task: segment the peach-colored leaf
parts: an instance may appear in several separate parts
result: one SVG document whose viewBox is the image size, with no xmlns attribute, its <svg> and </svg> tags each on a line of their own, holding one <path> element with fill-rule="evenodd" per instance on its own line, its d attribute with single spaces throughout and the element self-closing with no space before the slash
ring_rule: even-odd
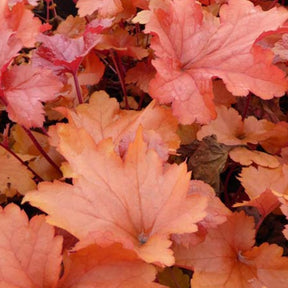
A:
<svg viewBox="0 0 288 288">
<path fill-rule="evenodd" d="M 136 130 L 140 124 L 143 126 L 145 138 L 153 139 L 149 144 L 156 149 L 163 159 L 168 157 L 168 148 L 173 149 L 177 149 L 179 144 L 179 138 L 176 133 L 178 121 L 172 114 L 171 109 L 159 106 L 154 101 L 147 107 L 141 111 L 126 111 L 120 110 L 119 105 L 116 100 L 111 98 L 103 91 L 93 93 L 88 104 L 84 104 L 80 105 L 76 108 L 76 112 L 65 108 L 61 110 L 69 120 L 69 122 L 79 128 L 84 127 L 94 139 L 96 143 L 108 137 L 112 137 L 116 150 L 124 154 L 128 147 L 129 142 L 135 137 Z"/>
<path fill-rule="evenodd" d="M 218 142 L 228 145 L 244 145 L 248 143 L 257 144 L 260 140 L 264 140 L 268 137 L 264 134 L 272 128 L 274 124 L 264 119 L 258 121 L 253 115 L 243 120 L 236 110 L 232 108 L 228 108 L 222 105 L 216 108 L 217 114 L 217 118 L 213 120 L 208 124 L 203 126 L 197 133 L 197 138 L 200 140 L 207 136 L 215 134 Z"/>
<path fill-rule="evenodd" d="M 13 66 L 11 70 L 8 70 L 3 73 L 2 84 L 3 93 L 4 93 L 5 102 L 7 102 L 7 110 L 10 119 L 28 128 L 33 127 L 41 127 L 44 120 L 44 111 L 41 102 L 56 99 L 56 94 L 62 86 L 61 82 L 48 70 L 34 68 L 30 65 L 21 65 L 19 66 Z"/>
<path fill-rule="evenodd" d="M 240 180 L 242 185 L 245 189 L 245 192 L 249 195 L 250 199 L 255 198 L 259 196 L 267 189 L 274 191 L 278 195 L 274 195 L 281 197 L 288 194 L 288 165 L 284 164 L 276 168 L 268 168 L 259 166 L 258 169 L 252 166 L 242 169 L 239 180 Z"/>
<path fill-rule="evenodd" d="M 34 288 L 54 288 L 56 286 L 61 268 L 61 263 L 62 237 L 54 237 L 54 231 L 53 227 L 46 223 L 44 216 L 35 216 L 29 222 L 26 214 L 13 204 L 9 204 L 4 209 L 0 208 L 0 224 L 1 228 L 0 237 L 0 249 L 1 253 L 0 264 L 0 287 L 19 288 L 17 287 Z"/>
<path fill-rule="evenodd" d="M 278 167 L 280 164 L 279 160 L 275 157 L 266 153 L 260 151 L 254 150 L 248 150 L 247 148 L 243 147 L 237 147 L 232 150 L 229 153 L 230 158 L 234 161 L 239 163 L 244 166 L 248 166 L 254 163 L 261 166 L 265 167 L 274 168 Z"/>
<path fill-rule="evenodd" d="M 59 142 L 59 150 L 69 162 L 72 177 L 74 177 L 73 185 L 58 182 L 50 183 L 40 183 L 38 191 L 26 194 L 24 200 L 48 213 L 48 223 L 64 228 L 80 240 L 79 246 L 82 247 L 94 242 L 105 245 L 116 242 L 121 242 L 126 248 L 135 250 L 142 259 L 149 263 L 156 262 L 171 266 L 174 262 L 173 252 L 169 249 L 171 243 L 168 236 L 172 233 L 189 233 L 197 231 L 196 223 L 205 217 L 206 198 L 199 196 L 186 196 L 189 188 L 190 177 L 185 164 L 177 165 L 163 165 L 163 161 L 153 149 L 149 149 L 143 140 L 141 129 L 138 130 L 135 140 L 130 144 L 124 160 L 114 152 L 114 146 L 111 139 L 105 140 L 96 145 L 91 136 L 83 129 L 76 128 L 66 125 L 58 128 Z"/>
<path fill-rule="evenodd" d="M 118 243 L 104 248 L 94 244 L 64 257 L 64 270 L 65 272 L 57 287 L 58 288 L 83 287 L 98 288 L 98 287 L 113 288 L 130 288 L 134 287 L 145 288 L 150 288 L 165 287 L 153 282 L 156 275 L 156 269 L 152 266 L 141 261 L 133 251 L 124 249 Z"/>
<path fill-rule="evenodd" d="M 211 186 L 204 182 L 199 180 L 192 180 L 190 183 L 190 187 L 187 195 L 201 196 L 207 198 L 207 202 L 208 204 L 206 210 L 207 215 L 198 224 L 198 231 L 195 233 L 190 233 L 175 235 L 172 236 L 172 240 L 179 245 L 180 244 L 186 247 L 193 245 L 202 241 L 207 232 L 207 229 L 214 228 L 223 223 L 227 220 L 227 216 L 231 214 L 231 212 L 221 201 L 215 194 L 215 192 Z"/>
<path fill-rule="evenodd" d="M 208 201 L 207 200 L 208 204 L 206 210 L 207 214 L 204 219 L 200 222 L 206 229 L 210 228 L 214 228 L 226 221 L 227 217 L 227 216 L 231 214 L 231 212 L 221 201 L 216 195 L 215 192 L 211 186 L 204 182 L 200 180 L 192 180 L 190 183 L 190 187 L 188 193 L 188 195 L 200 195 L 204 197 L 207 197 Z"/>
<path fill-rule="evenodd" d="M 272 64 L 273 53 L 258 46 L 253 46 L 254 42 L 263 32 L 276 29 L 285 22 L 288 17 L 288 12 L 282 8 L 275 8 L 264 12 L 261 8 L 246 0 L 231 0 L 220 8 L 220 18 L 216 17 L 209 13 L 204 13 L 200 4 L 192 0 L 176 0 L 170 1 L 167 10 L 154 9 L 146 26 L 145 32 L 152 34 L 151 48 L 155 50 L 156 58 L 152 63 L 157 71 L 156 77 L 150 82 L 150 93 L 152 97 L 157 99 L 162 103 L 172 103 L 173 110 L 182 124 L 189 124 L 196 120 L 201 123 L 207 123 L 216 116 L 213 101 L 212 83 L 211 79 L 217 76 L 222 79 L 229 91 L 235 95 L 246 96 L 250 91 L 264 99 L 270 99 L 275 96 L 282 96 L 288 88 L 288 83 L 285 78 L 285 73 Z"/>
<path fill-rule="evenodd" d="M 253 218 L 245 215 L 244 213 L 237 213 L 230 216 L 226 222 L 214 229 L 210 229 L 204 241 L 194 247 L 189 247 L 189 249 L 181 249 L 175 255 L 178 264 L 187 267 L 193 268 L 194 272 L 191 284 L 192 288 L 224 288 L 231 288 L 272 287 L 283 288 L 287 286 L 288 276 L 288 258 L 282 257 L 283 248 L 273 244 L 264 243 L 259 247 L 253 247 L 255 234 Z"/>
<path fill-rule="evenodd" d="M 83 17 L 89 15 L 90 15 L 95 11 L 97 11 L 99 16 L 103 18 L 107 18 L 115 16 L 117 14 L 123 10 L 123 6 L 122 5 L 121 0 L 78 0 L 76 7 L 78 8 L 78 12 L 79 16 Z"/>
</svg>

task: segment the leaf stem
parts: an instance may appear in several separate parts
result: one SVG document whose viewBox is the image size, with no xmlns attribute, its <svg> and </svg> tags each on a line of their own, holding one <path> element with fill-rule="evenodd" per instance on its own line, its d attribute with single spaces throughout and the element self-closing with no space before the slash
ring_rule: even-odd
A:
<svg viewBox="0 0 288 288">
<path fill-rule="evenodd" d="M 246 117 L 248 112 L 249 104 L 250 106 L 251 97 L 251 93 L 250 91 L 246 98 L 246 101 L 244 110 L 242 114 L 242 120 L 243 122 Z"/>
<path fill-rule="evenodd" d="M 62 176 L 62 173 L 59 167 L 58 166 L 50 157 L 42 147 L 38 141 L 35 137 L 31 132 L 31 131 L 23 126 L 22 127 L 26 133 L 33 143 L 38 150 L 43 156 L 51 165 L 53 167 L 57 170 L 57 172 L 61 174 Z"/>
<path fill-rule="evenodd" d="M 0 142 L 0 146 L 2 147 L 9 153 L 14 157 L 23 165 L 36 177 L 38 181 L 44 181 L 44 179 L 36 173 L 33 169 L 29 167 L 30 166 L 26 163 L 14 152 L 6 145 Z"/>
<path fill-rule="evenodd" d="M 115 68 L 117 72 L 118 76 L 121 86 L 124 97 L 125 107 L 125 109 L 129 110 L 130 108 L 128 102 L 128 100 L 126 88 L 124 81 L 124 72 L 122 67 L 119 62 L 120 62 L 117 54 L 114 50 L 110 49 L 110 54 Z"/>
<path fill-rule="evenodd" d="M 78 78 L 77 73 L 78 72 L 74 72 L 72 73 L 73 77 L 75 86 L 78 100 L 79 104 L 82 104 L 83 103 L 83 99 L 81 91 L 81 89 Z"/>
</svg>

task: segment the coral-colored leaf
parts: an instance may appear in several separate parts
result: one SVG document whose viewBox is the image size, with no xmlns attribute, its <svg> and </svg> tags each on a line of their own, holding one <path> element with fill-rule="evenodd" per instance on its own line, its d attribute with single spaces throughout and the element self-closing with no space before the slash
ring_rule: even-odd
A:
<svg viewBox="0 0 288 288">
<path fill-rule="evenodd" d="M 44 216 L 35 216 L 29 222 L 26 214 L 13 204 L 9 204 L 4 209 L 0 208 L 0 224 L 1 228 L 0 235 L 0 249 L 1 253 L 0 266 L 0 287 L 9 287 L 41 288 L 45 287 L 50 288 L 56 287 L 60 272 L 62 259 L 61 255 L 62 245 L 62 237 L 54 237 L 54 231 L 53 227 L 46 223 Z"/>
<path fill-rule="evenodd" d="M 62 86 L 61 82 L 48 70 L 34 68 L 30 65 L 21 65 L 19 66 L 15 66 L 10 70 L 5 71 L 3 74 L 2 85 L 5 101 L 7 104 L 7 110 L 10 119 L 28 128 L 33 127 L 38 127 L 42 126 L 44 119 L 44 112 L 41 101 L 42 102 L 55 99 L 55 94 L 59 91 Z"/>
<path fill-rule="evenodd" d="M 16 4 L 6 15 L 5 19 L 7 23 L 9 28 L 16 32 L 16 37 L 20 39 L 25 47 L 34 47 L 36 40 L 36 36 L 40 33 L 41 27 L 41 21 L 36 17 L 34 17 L 33 12 L 26 8 L 26 7 L 23 1 Z"/>
<path fill-rule="evenodd" d="M 191 173 L 187 173 L 185 164 L 164 166 L 162 160 L 153 149 L 148 149 L 147 144 L 143 141 L 141 129 L 138 130 L 135 140 L 130 144 L 124 160 L 115 153 L 111 139 L 104 140 L 97 145 L 85 130 L 66 126 L 58 128 L 59 140 L 59 150 L 69 162 L 74 178 L 74 186 L 58 182 L 50 183 L 40 183 L 38 191 L 29 193 L 25 196 L 24 200 L 48 213 L 48 222 L 68 231 L 80 240 L 80 247 L 95 242 L 101 244 L 109 244 L 115 242 L 122 242 L 125 248 L 134 249 L 142 259 L 149 263 L 156 262 L 171 266 L 175 262 L 169 247 L 171 243 L 168 236 L 172 233 L 189 233 L 197 230 L 196 223 L 205 217 L 206 198 L 199 196 L 187 196 Z"/>
<path fill-rule="evenodd" d="M 88 54 L 91 49 L 100 41 L 102 36 L 99 33 L 106 27 L 111 26 L 111 21 L 106 19 L 102 20 L 95 20 L 85 27 L 86 29 L 83 35 L 76 38 L 71 38 L 64 34 L 56 34 L 52 36 L 41 34 L 37 37 L 37 40 L 42 42 L 42 44 L 35 52 L 32 59 L 34 64 L 43 67 L 49 68 L 57 73 L 65 72 L 76 73 L 82 60 L 84 56 Z"/>
<path fill-rule="evenodd" d="M 21 49 L 22 45 L 21 41 L 19 40 L 11 30 L 0 30 L 0 40 L 1 38 L 0 45 L 0 52 L 1 50 L 0 57 L 0 70 L 6 64 L 10 62 L 11 58 L 17 55 L 17 52 Z"/>
<path fill-rule="evenodd" d="M 156 270 L 154 267 L 139 260 L 133 251 L 124 249 L 118 243 L 108 247 L 101 247 L 94 244 L 71 254 L 64 258 L 64 269 L 65 273 L 59 283 L 58 288 L 83 287 L 88 287 L 95 288 L 99 287 L 116 288 L 130 288 L 128 287 L 150 288 L 165 287 L 152 281 L 155 279 Z"/>
<path fill-rule="evenodd" d="M 273 49 L 272 49 L 275 54 L 279 57 L 281 61 L 287 61 L 288 59 L 288 34 L 283 34 L 281 39 L 275 43 L 275 45 Z"/>
<path fill-rule="evenodd" d="M 138 62 L 135 67 L 132 68 L 127 71 L 125 79 L 125 82 L 129 84 L 130 83 L 136 83 L 137 86 L 143 91 L 147 93 L 148 93 L 148 91 L 149 83 L 154 76 L 155 74 L 155 70 L 153 66 L 150 63 Z"/>
<path fill-rule="evenodd" d="M 173 112 L 183 124 L 189 124 L 196 120 L 201 123 L 207 123 L 216 116 L 213 101 L 212 83 L 211 79 L 217 76 L 223 80 L 228 90 L 235 95 L 246 96 L 250 91 L 264 99 L 270 99 L 274 96 L 282 96 L 287 89 L 288 85 L 283 71 L 272 65 L 273 53 L 258 46 L 253 46 L 256 39 L 265 31 L 277 29 L 288 17 L 288 12 L 281 8 L 274 8 L 265 12 L 259 7 L 254 7 L 254 4 L 246 0 L 231 0 L 226 4 L 222 5 L 220 11 L 220 19 L 208 13 L 203 13 L 200 4 L 192 0 L 177 0 L 169 2 L 165 10 L 161 9 L 153 9 L 145 31 L 154 35 L 150 45 L 155 51 L 157 57 L 152 63 L 157 71 L 156 77 L 150 82 L 150 94 L 162 103 L 172 103 Z"/>
<path fill-rule="evenodd" d="M 287 286 L 288 276 L 288 258 L 281 257 L 284 249 L 276 245 L 265 243 L 258 247 L 253 247 L 255 234 L 253 218 L 245 215 L 244 213 L 237 213 L 230 216 L 226 222 L 214 229 L 209 230 L 204 242 L 188 249 L 180 249 L 175 255 L 177 263 L 186 267 L 193 267 L 194 272 L 191 284 L 192 288 L 206 288 L 210 287 L 219 288 L 236 288 L 267 287 L 274 287 L 283 288 Z"/>
</svg>

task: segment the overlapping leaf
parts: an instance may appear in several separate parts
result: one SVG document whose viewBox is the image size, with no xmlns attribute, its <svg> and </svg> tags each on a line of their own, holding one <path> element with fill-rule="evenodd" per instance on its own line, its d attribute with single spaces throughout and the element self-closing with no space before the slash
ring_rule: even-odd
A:
<svg viewBox="0 0 288 288">
<path fill-rule="evenodd" d="M 137 128 L 141 124 L 144 130 L 144 138 L 150 138 L 149 145 L 157 150 L 163 159 L 167 159 L 168 155 L 168 149 L 177 149 L 179 144 L 179 138 L 176 133 L 177 127 L 177 119 L 173 116 L 169 108 L 162 107 L 153 102 L 147 107 L 141 111 L 130 111 L 120 110 L 119 105 L 115 99 L 111 98 L 103 91 L 93 93 L 88 104 L 83 104 L 77 107 L 75 112 L 68 109 L 60 109 L 69 120 L 69 123 L 79 128 L 85 128 L 93 138 L 96 143 L 106 138 L 112 137 L 116 149 L 120 154 L 124 154 L 128 147 L 129 142 L 134 138 Z"/>
<path fill-rule="evenodd" d="M 44 117 L 44 111 L 41 102 L 56 99 L 56 94 L 62 86 L 61 82 L 53 75 L 51 71 L 43 69 L 38 69 L 34 68 L 30 65 L 21 65 L 19 66 L 15 66 L 11 69 L 4 72 L 2 76 L 2 89 L 4 103 L 7 104 L 7 110 L 10 119 L 28 128 L 35 127 L 40 127 L 43 125 Z"/>
<path fill-rule="evenodd" d="M 104 140 L 97 145 L 85 130 L 61 125 L 58 130 L 60 151 L 70 164 L 69 173 L 74 179 L 73 185 L 58 182 L 50 183 L 41 183 L 37 191 L 29 193 L 25 196 L 24 200 L 48 213 L 48 222 L 65 229 L 80 240 L 80 248 L 94 242 L 101 244 L 110 244 L 114 242 L 120 242 L 127 248 L 135 250 L 142 259 L 149 263 L 155 262 L 171 266 L 174 262 L 173 252 L 169 248 L 171 244 L 168 236 L 172 233 L 189 233 L 197 231 L 196 223 L 205 217 L 206 198 L 199 196 L 187 196 L 191 174 L 186 172 L 186 164 L 166 166 L 154 150 L 149 148 L 143 140 L 142 131 L 138 130 L 135 140 L 130 144 L 124 160 L 114 152 L 114 146 L 111 140 Z"/>
<path fill-rule="evenodd" d="M 68 256 L 64 257 L 64 270 L 65 272 L 57 287 L 57 288 L 86 287 L 96 288 L 100 287 L 115 288 L 123 288 L 134 287 L 136 286 L 140 288 L 160 288 L 165 286 L 152 282 L 155 278 L 156 270 L 153 266 L 142 262 L 133 251 L 124 249 L 118 243 L 105 248 L 95 245 L 90 246 L 73 253 Z"/>
<path fill-rule="evenodd" d="M 36 185 L 32 178 L 35 176 L 22 164 L 14 157 L 10 154 L 2 147 L 0 147 L 0 160 L 1 164 L 0 173 L 0 190 L 2 194 L 6 194 L 8 196 L 14 196 L 18 192 L 24 194 L 28 191 L 36 188 Z"/>
<path fill-rule="evenodd" d="M 196 120 L 201 123 L 206 123 L 216 117 L 213 101 L 212 84 L 211 79 L 217 76 L 223 80 L 228 90 L 235 95 L 246 96 L 250 91 L 264 99 L 270 99 L 274 96 L 282 96 L 286 90 L 288 86 L 284 73 L 272 64 L 273 53 L 253 45 L 256 39 L 265 31 L 277 29 L 288 17 L 288 12 L 281 8 L 274 8 L 264 13 L 260 7 L 256 7 L 248 0 L 231 0 L 220 8 L 220 18 L 215 17 L 211 14 L 203 12 L 200 4 L 193 0 L 177 1 L 169 1 L 166 9 L 154 9 L 145 30 L 154 35 L 150 46 L 155 50 L 156 59 L 152 62 L 157 71 L 156 77 L 150 82 L 150 93 L 153 98 L 157 98 L 162 103 L 172 103 L 172 107 L 175 114 L 183 124 L 189 124 Z"/>
<path fill-rule="evenodd" d="M 1 253 L 0 264 L 0 287 L 7 287 L 44 288 L 42 287 L 52 288 L 56 286 L 61 268 L 61 262 L 62 238 L 58 236 L 54 238 L 54 228 L 45 222 L 45 216 L 34 216 L 29 223 L 26 213 L 20 210 L 16 205 L 10 204 L 4 209 L 0 208 L 0 224 L 1 228 L 0 237 L 0 249 Z"/>
<path fill-rule="evenodd" d="M 271 245 L 265 243 L 258 247 L 253 247 L 255 234 L 253 217 L 244 216 L 244 213 L 237 213 L 230 216 L 226 222 L 216 228 L 209 230 L 204 242 L 188 249 L 179 248 L 176 252 L 176 263 L 183 266 L 193 268 L 194 272 L 191 284 L 192 288 L 207 288 L 209 287 L 222 288 L 278 287 L 282 288 L 286 287 L 288 279 L 288 257 L 282 257 L 283 249 L 275 244 Z"/>
</svg>

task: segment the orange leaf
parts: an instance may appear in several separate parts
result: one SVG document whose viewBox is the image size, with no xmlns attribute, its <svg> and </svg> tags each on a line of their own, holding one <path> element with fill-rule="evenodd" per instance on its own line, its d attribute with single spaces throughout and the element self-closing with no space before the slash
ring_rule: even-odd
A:
<svg viewBox="0 0 288 288">
<path fill-rule="evenodd" d="M 69 38 L 76 38 L 80 36 L 85 32 L 85 28 L 86 22 L 84 18 L 80 18 L 79 16 L 74 17 L 71 15 L 70 15 L 64 20 L 66 21 L 62 21 L 57 28 L 56 32 L 59 34 L 61 34 L 66 36 Z"/>
<path fill-rule="evenodd" d="M 24 212 L 19 209 L 19 207 L 13 204 L 10 204 L 3 209 L 0 206 L 0 224 L 1 228 L 0 237 L 0 249 L 1 253 L 0 268 L 0 287 L 7 287 L 44 288 L 51 288 L 56 287 L 61 267 L 61 261 L 62 237 L 54 237 L 54 231 L 53 227 L 45 223 L 45 216 L 35 216 L 28 223 L 28 218 Z"/>
<path fill-rule="evenodd" d="M 8 196 L 14 196 L 18 191 L 20 194 L 24 194 L 28 191 L 36 188 L 36 184 L 32 179 L 34 176 L 29 170 L 14 157 L 0 146 L 0 161 L 1 165 L 0 172 L 0 191 Z"/>
<path fill-rule="evenodd" d="M 24 130 L 20 125 L 15 124 L 10 131 L 13 141 L 13 151 L 24 161 L 29 160 L 29 167 L 33 169 L 41 178 L 47 181 L 50 181 L 62 177 L 59 173 L 44 157 L 35 146 Z M 48 141 L 49 137 L 41 133 L 34 131 L 30 131 L 40 144 L 43 149 L 59 167 L 64 158 L 57 152 L 55 148 L 49 145 Z"/>
<path fill-rule="evenodd" d="M 94 244 L 69 255 L 64 256 L 64 269 L 65 273 L 59 283 L 58 288 L 83 287 L 87 287 L 96 288 L 100 287 L 111 288 L 131 288 L 135 287 L 144 288 L 150 288 L 165 287 L 152 281 L 155 279 L 156 270 L 153 266 L 140 261 L 136 254 L 132 251 L 124 249 L 118 243 L 105 248 L 98 246 Z"/>
<path fill-rule="evenodd" d="M 272 287 L 283 288 L 287 287 L 288 275 L 288 258 L 282 257 L 283 249 L 277 245 L 265 243 L 258 247 L 253 247 L 255 234 L 253 218 L 245 215 L 244 213 L 235 213 L 229 217 L 227 221 L 215 229 L 209 230 L 204 242 L 188 249 L 179 249 L 176 253 L 175 257 L 178 264 L 187 267 L 193 268 L 194 272 L 191 284 L 192 288 L 206 288 L 210 287 L 219 288 L 233 288 Z"/>
<path fill-rule="evenodd" d="M 227 4 L 223 4 L 220 9 L 220 18 L 216 17 L 209 13 L 203 13 L 201 5 L 193 0 L 177 0 L 168 2 L 166 11 L 159 9 L 154 9 L 144 32 L 150 33 L 154 36 L 151 41 L 151 47 L 155 52 L 157 58 L 152 62 L 157 71 L 156 77 L 150 83 L 150 93 L 152 97 L 157 99 L 162 103 L 172 103 L 173 112 L 179 119 L 182 124 L 190 124 L 195 121 L 205 124 L 216 117 L 213 99 L 212 83 L 211 79 L 217 77 L 222 79 L 228 89 L 233 95 L 246 96 L 250 91 L 264 99 L 270 99 L 275 96 L 282 96 L 288 88 L 288 84 L 282 71 L 272 64 L 273 58 L 273 53 L 258 46 L 253 46 L 255 41 L 263 32 L 276 29 L 285 22 L 288 17 L 287 11 L 281 8 L 274 8 L 264 12 L 260 7 L 254 7 L 254 4 L 246 0 L 230 0 Z"/>
<path fill-rule="evenodd" d="M 74 178 L 73 185 L 58 182 L 50 183 L 40 183 L 38 191 L 29 193 L 25 196 L 24 200 L 48 213 L 48 223 L 61 227 L 80 239 L 79 248 L 94 242 L 105 245 L 120 241 L 126 248 L 135 250 L 142 259 L 149 263 L 154 262 L 172 266 L 175 260 L 169 248 L 171 244 L 169 237 L 171 233 L 189 233 L 197 231 L 196 223 L 205 217 L 206 198 L 199 196 L 186 196 L 189 187 L 190 177 L 185 164 L 177 165 L 164 165 L 163 161 L 153 149 L 149 149 L 143 140 L 141 129 L 137 132 L 135 140 L 130 144 L 124 160 L 116 154 L 111 139 L 102 140 L 97 146 L 85 130 L 65 125 L 58 128 L 59 140 L 59 150 L 68 161 L 70 166 L 70 175 Z"/>
<path fill-rule="evenodd" d="M 130 35 L 126 30 L 119 28 L 112 30 L 111 32 L 113 33 L 103 35 L 103 41 L 102 41 L 96 45 L 96 49 L 101 50 L 105 50 L 114 49 L 116 50 L 118 55 L 120 56 L 124 56 L 124 55 L 132 57 L 137 59 L 140 60 L 145 57 L 148 56 L 148 51 L 140 46 L 137 42 L 137 38 Z"/>
<path fill-rule="evenodd" d="M 288 123 L 283 121 L 280 121 L 272 126 L 271 124 L 271 129 L 270 129 L 264 133 L 263 132 L 262 138 L 264 138 L 260 143 L 260 144 L 266 151 L 270 153 L 275 154 L 280 152 L 281 148 L 286 147 L 288 146 Z"/>
</svg>

